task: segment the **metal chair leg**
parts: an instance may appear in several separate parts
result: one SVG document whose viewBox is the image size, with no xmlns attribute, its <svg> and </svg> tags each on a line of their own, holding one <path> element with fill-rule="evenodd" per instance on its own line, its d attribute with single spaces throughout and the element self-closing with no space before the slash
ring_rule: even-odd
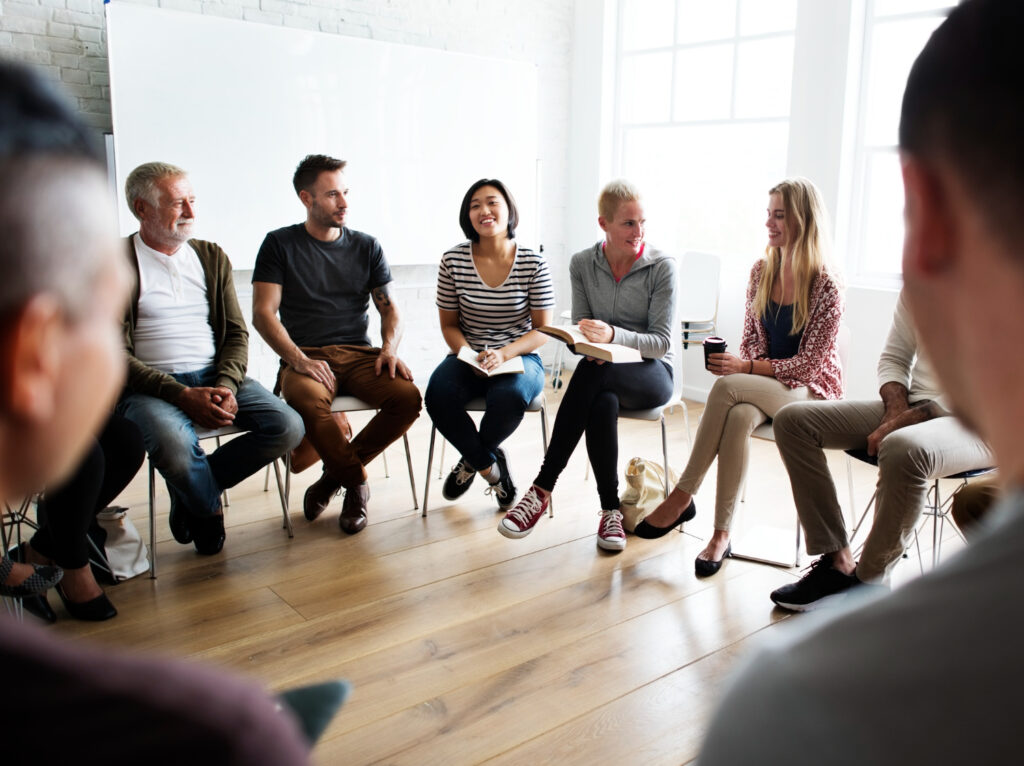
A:
<svg viewBox="0 0 1024 766">
<path fill-rule="evenodd" d="M 156 579 L 157 575 L 157 561 L 156 548 L 155 525 L 155 507 L 156 501 L 155 478 L 155 470 L 151 459 L 147 458 L 149 470 L 149 513 L 150 535 L 150 579 Z"/>
<path fill-rule="evenodd" d="M 548 423 L 546 403 L 542 404 L 540 413 L 541 417 L 542 442 L 543 446 L 544 454 L 546 454 L 548 447 Z M 549 519 L 554 517 L 553 516 L 554 499 L 553 501 L 553 494 L 549 499 Z"/>
<path fill-rule="evenodd" d="M 436 432 L 436 427 L 432 425 L 428 451 L 428 457 L 427 470 L 425 480 L 425 485 L 421 516 L 425 518 L 427 515 L 429 488 L 431 476 L 430 477 L 434 451 Z"/>
<path fill-rule="evenodd" d="M 414 506 L 414 510 L 418 508 L 415 483 L 411 453 L 409 442 L 407 434 L 403 434 L 403 438 L 407 460 L 407 464 L 411 490 Z"/>
<path fill-rule="evenodd" d="M 284 521 L 284 525 L 290 538 L 294 538 L 293 530 L 290 518 L 288 497 L 286 495 L 279 465 L 276 458 L 272 463 L 276 479 L 279 496 L 281 504 Z"/>
</svg>

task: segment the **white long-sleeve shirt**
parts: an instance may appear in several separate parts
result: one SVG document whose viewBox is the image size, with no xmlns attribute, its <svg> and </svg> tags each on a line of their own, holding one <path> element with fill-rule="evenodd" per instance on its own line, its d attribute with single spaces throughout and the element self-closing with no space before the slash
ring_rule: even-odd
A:
<svg viewBox="0 0 1024 766">
<path fill-rule="evenodd" d="M 907 388 L 911 404 L 921 401 L 932 400 L 944 407 L 942 392 L 929 360 L 924 356 L 919 346 L 916 332 L 906 305 L 903 291 L 901 291 L 897 302 L 892 325 L 884 348 L 880 356 L 877 369 L 879 388 L 890 382 L 896 382 Z"/>
</svg>

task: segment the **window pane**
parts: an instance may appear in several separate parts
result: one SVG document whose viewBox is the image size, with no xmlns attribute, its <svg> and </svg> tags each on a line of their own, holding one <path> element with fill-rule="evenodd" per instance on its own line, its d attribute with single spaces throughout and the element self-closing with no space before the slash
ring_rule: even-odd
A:
<svg viewBox="0 0 1024 766">
<path fill-rule="evenodd" d="M 794 40 L 792 36 L 740 43 L 737 60 L 736 93 L 736 107 L 735 116 L 740 118 L 788 116 L 790 109 Z"/>
<path fill-rule="evenodd" d="M 626 56 L 622 57 L 619 86 L 619 109 L 620 119 L 623 124 L 658 122 L 666 122 L 670 118 L 672 59 L 672 53 L 662 53 Z"/>
<path fill-rule="evenodd" d="M 740 0 L 740 34 L 744 36 L 777 32 L 791 31 L 795 29 L 796 21 L 797 4 L 796 0 Z"/>
<path fill-rule="evenodd" d="M 876 16 L 884 16 L 940 9 L 950 9 L 956 4 L 947 0 L 875 0 L 874 9 Z"/>
<path fill-rule="evenodd" d="M 865 144 L 872 146 L 894 146 L 897 142 L 898 125 L 903 93 L 910 68 L 932 32 L 943 21 L 939 16 L 919 19 L 878 23 L 874 27 L 869 55 L 870 65 L 868 77 L 865 123 Z"/>
<path fill-rule="evenodd" d="M 768 189 L 785 177 L 788 123 L 752 123 L 627 129 L 624 136 L 622 174 L 636 183 L 643 193 L 648 224 L 648 240 L 655 246 L 678 254 L 690 249 L 741 255 L 752 260 L 763 252 L 766 243 L 763 222 Z"/>
<path fill-rule="evenodd" d="M 635 50 L 667 47 L 673 45 L 674 9 L 674 0 L 625 0 L 623 7 L 623 50 Z"/>
<path fill-rule="evenodd" d="M 863 239 L 860 250 L 862 254 L 861 272 L 868 274 L 901 274 L 901 260 L 904 232 L 903 210 L 904 206 L 904 195 L 900 165 L 896 151 L 882 152 L 871 152 L 867 155 L 864 184 L 865 189 Z"/>
<path fill-rule="evenodd" d="M 736 0 L 716 0 L 712 2 L 705 0 L 679 0 L 677 21 L 678 25 L 677 38 L 679 43 L 689 43 L 731 38 L 736 34 Z"/>
<path fill-rule="evenodd" d="M 677 53 L 676 63 L 674 120 L 724 119 L 730 117 L 731 107 L 733 57 L 734 45 L 730 43 L 682 50 Z"/>
</svg>

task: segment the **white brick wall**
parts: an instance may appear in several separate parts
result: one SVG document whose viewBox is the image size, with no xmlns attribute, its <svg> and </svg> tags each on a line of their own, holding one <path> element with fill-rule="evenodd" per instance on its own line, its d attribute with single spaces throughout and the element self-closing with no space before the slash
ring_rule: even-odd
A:
<svg viewBox="0 0 1024 766">
<path fill-rule="evenodd" d="M 573 0 L 264 0 L 114 0 L 324 32 L 532 62 L 539 67 L 539 151 L 544 165 L 540 203 L 544 211 L 543 245 L 551 267 L 560 309 L 568 308 L 567 217 L 570 78 L 572 47 Z M 99 130 L 111 131 L 109 76 L 102 0 L 0 0 L 0 54 L 32 64 L 59 81 L 76 100 L 85 119 Z M 422 266 L 394 267 L 396 295 L 405 316 L 406 332 L 401 351 L 422 385 L 444 353 L 433 300 L 436 269 Z M 251 354 L 254 373 L 263 381 L 273 363 L 265 348 L 255 343 Z M 249 304 L 248 272 L 240 272 L 236 283 L 243 305 Z M 590 243 L 573 243 L 577 249 Z"/>
</svg>

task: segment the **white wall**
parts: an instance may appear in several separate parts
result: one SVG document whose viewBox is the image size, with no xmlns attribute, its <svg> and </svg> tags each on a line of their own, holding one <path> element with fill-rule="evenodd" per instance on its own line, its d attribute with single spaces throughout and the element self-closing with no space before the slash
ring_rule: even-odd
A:
<svg viewBox="0 0 1024 766">
<path fill-rule="evenodd" d="M 543 209 L 541 238 L 560 292 L 567 277 L 569 178 L 568 166 L 570 95 L 574 8 L 574 0 L 518 0 L 508 3 L 497 0 L 115 0 L 270 24 L 531 62 L 538 66 L 539 152 L 543 165 L 539 204 Z M 33 64 L 60 81 L 77 102 L 83 116 L 99 130 L 110 131 L 109 81 L 102 0 L 0 0 L 0 54 Z M 434 299 L 436 268 L 432 266 L 404 266 L 394 268 L 396 295 L 405 317 L 406 333 L 401 350 L 422 385 L 443 354 Z M 273 360 L 255 343 L 252 352 L 254 370 L 264 379 Z M 242 303 L 247 304 L 247 272 L 236 276 Z M 481 97 L 501 99 L 502 93 L 488 93 L 485 73 L 480 74 Z M 410 199 L 408 204 L 429 204 L 429 199 Z M 458 210 L 437 212 L 457 219 Z M 201 203 L 203 189 L 196 189 Z"/>
</svg>

